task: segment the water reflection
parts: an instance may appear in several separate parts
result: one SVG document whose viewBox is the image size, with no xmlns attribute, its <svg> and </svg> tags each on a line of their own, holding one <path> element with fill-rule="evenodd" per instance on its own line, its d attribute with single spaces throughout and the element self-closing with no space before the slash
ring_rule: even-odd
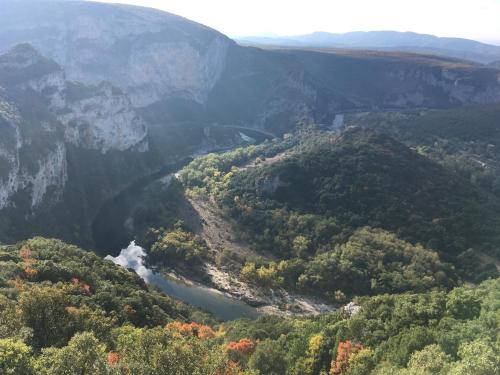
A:
<svg viewBox="0 0 500 375">
<path fill-rule="evenodd" d="M 144 264 L 145 250 L 133 241 L 127 248 L 123 249 L 117 257 L 113 257 L 109 255 L 105 258 L 121 266 L 132 269 L 149 284 L 156 285 L 165 293 L 188 303 L 206 310 L 223 320 L 229 320 L 241 318 L 256 319 L 259 315 L 256 309 L 239 300 L 228 297 L 222 293 L 212 289 L 202 286 L 182 283 L 177 280 L 163 276 L 148 269 Z"/>
</svg>

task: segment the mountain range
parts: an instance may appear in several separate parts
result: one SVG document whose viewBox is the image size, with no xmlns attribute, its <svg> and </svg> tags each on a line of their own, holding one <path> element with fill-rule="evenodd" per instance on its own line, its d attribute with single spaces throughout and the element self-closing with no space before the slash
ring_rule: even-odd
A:
<svg viewBox="0 0 500 375">
<path fill-rule="evenodd" d="M 0 96 L 1 100 L 0 187 L 0 240 L 7 241 L 24 238 L 32 233 L 48 234 L 92 247 L 91 223 L 102 204 L 137 179 L 159 170 L 164 166 L 191 154 L 245 143 L 251 134 L 267 137 L 282 134 L 308 123 L 331 125 L 339 113 L 435 108 L 449 108 L 470 104 L 483 104 L 500 100 L 500 76 L 498 70 L 454 59 L 398 52 L 271 50 L 241 46 L 217 31 L 175 15 L 147 8 L 77 1 L 41 0 L 3 0 L 0 15 Z"/>
<path fill-rule="evenodd" d="M 356 31 L 358 32 L 339 33 L 315 32 L 307 35 L 267 37 L 252 36 L 240 37 L 236 40 L 243 44 L 269 45 L 304 48 L 327 48 L 350 49 L 361 49 L 385 51 L 404 51 L 416 53 L 433 54 L 472 61 L 485 64 L 500 60 L 500 46 L 461 38 L 439 37 L 432 35 L 409 32 L 383 31 Z"/>
<path fill-rule="evenodd" d="M 0 374 L 29 375 L 140 375 L 161 374 L 198 375 L 410 375 L 496 375 L 500 366 L 499 330 L 500 252 L 500 58 L 493 48 L 476 42 L 404 33 L 353 33 L 339 37 L 318 33 L 289 44 L 249 46 L 240 44 L 215 30 L 172 14 L 148 8 L 74 0 L 0 0 Z M 342 49 L 327 44 L 343 39 Z"/>
</svg>

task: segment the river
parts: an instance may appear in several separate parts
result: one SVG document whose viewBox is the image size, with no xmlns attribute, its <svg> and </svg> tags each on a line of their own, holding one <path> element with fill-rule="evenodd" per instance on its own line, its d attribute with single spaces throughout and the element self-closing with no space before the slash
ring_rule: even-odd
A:
<svg viewBox="0 0 500 375">
<path fill-rule="evenodd" d="M 121 251 L 119 255 L 115 257 L 109 255 L 105 258 L 121 266 L 132 269 L 148 284 L 157 286 L 166 294 L 177 298 L 192 305 L 203 309 L 211 313 L 215 316 L 224 321 L 242 318 L 255 319 L 260 315 L 256 309 L 241 301 L 227 296 L 221 292 L 198 284 L 188 284 L 172 278 L 156 273 L 149 269 L 144 264 L 145 250 L 141 247 L 136 245 L 135 242 L 131 242 L 129 246 Z"/>
<path fill-rule="evenodd" d="M 177 171 L 190 162 L 193 158 L 201 155 L 192 155 L 192 156 L 164 166 L 160 171 L 139 179 L 103 205 L 93 222 L 92 228 L 96 251 L 101 254 L 111 254 L 105 258 L 124 267 L 133 269 L 146 283 L 157 286 L 166 294 L 207 311 L 222 320 L 230 320 L 242 318 L 255 319 L 260 315 L 257 310 L 244 302 L 228 296 L 217 290 L 195 283 L 184 283 L 176 279 L 154 272 L 146 267 L 144 263 L 145 251 L 142 247 L 136 245 L 134 241 L 130 242 L 133 236 L 126 231 L 123 224 L 129 215 L 135 199 L 146 186 L 164 176 Z M 250 129 L 238 128 L 241 132 L 243 137 L 251 137 L 259 143 L 272 138 L 272 135 Z"/>
<path fill-rule="evenodd" d="M 120 250 L 127 246 L 135 236 L 125 230 L 124 224 L 129 216 L 136 199 L 141 193 L 145 187 L 164 176 L 177 171 L 181 169 L 192 161 L 193 157 L 187 157 L 176 162 L 165 165 L 158 171 L 150 175 L 140 178 L 114 197 L 103 204 L 93 221 L 92 225 L 92 229 L 94 244 L 94 250 L 99 254 L 103 255 L 108 254 L 117 255 Z"/>
</svg>

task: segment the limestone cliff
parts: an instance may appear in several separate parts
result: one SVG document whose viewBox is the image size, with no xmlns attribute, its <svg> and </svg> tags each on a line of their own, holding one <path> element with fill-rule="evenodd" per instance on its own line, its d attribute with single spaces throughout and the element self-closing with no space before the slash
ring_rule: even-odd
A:
<svg viewBox="0 0 500 375">
<path fill-rule="evenodd" d="M 364 111 L 378 111 L 413 108 L 445 108 L 473 103 L 488 103 L 500 100 L 500 87 L 497 70 L 461 60 L 401 52 L 337 51 L 324 52 L 308 50 L 264 49 L 239 46 L 217 31 L 175 15 L 157 10 L 116 4 L 54 0 L 4 0 L 0 20 L 0 50 L 5 50 L 16 43 L 29 42 L 43 54 L 58 63 L 65 71 L 67 79 L 94 86 L 106 81 L 119 88 L 129 97 L 134 107 L 141 110 L 155 130 L 154 139 L 176 142 L 178 127 L 197 126 L 195 138 L 203 137 L 203 128 L 214 125 L 234 125 L 265 129 L 274 133 L 288 132 L 300 123 L 315 123 L 331 125 L 337 114 Z M 98 126 L 94 132 L 84 131 L 88 143 L 94 147 L 102 144 L 96 137 L 103 133 Z M 127 148 L 131 143 L 129 137 L 120 134 L 124 144 L 118 148 Z M 108 126 L 108 131 L 119 134 L 115 126 Z M 98 113 L 94 103 L 91 112 Z M 121 121 L 118 116 L 110 122 Z M 104 148 L 117 146 L 104 144 Z M 163 141 L 159 148 L 166 148 Z"/>
<path fill-rule="evenodd" d="M 0 209 L 13 204 L 17 198 L 29 203 L 28 207 L 34 209 L 45 201 L 57 201 L 61 196 L 68 178 L 67 163 L 67 143 L 77 147 L 96 150 L 100 152 L 133 150 L 144 151 L 148 149 L 146 124 L 135 112 L 128 98 L 119 90 L 107 83 L 92 87 L 66 81 L 64 70 L 54 62 L 43 57 L 28 44 L 16 46 L 0 57 Z"/>
<path fill-rule="evenodd" d="M 0 50 L 21 42 L 28 42 L 45 55 L 64 67 L 69 80 L 95 85 L 105 80 L 124 89 L 137 107 L 142 107 L 172 95 L 185 97 L 203 103 L 223 70 L 227 46 L 233 42 L 215 31 L 198 24 L 170 14 L 145 8 L 74 1 L 15 1 L 5 0 L 0 13 Z"/>
</svg>

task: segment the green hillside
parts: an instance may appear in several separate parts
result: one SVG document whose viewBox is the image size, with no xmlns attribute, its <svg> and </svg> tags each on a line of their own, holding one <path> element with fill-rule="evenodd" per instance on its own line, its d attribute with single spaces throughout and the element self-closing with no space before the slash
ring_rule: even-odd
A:
<svg viewBox="0 0 500 375">
<path fill-rule="evenodd" d="M 495 255 L 498 234 L 498 199 L 453 171 L 418 153 L 385 134 L 354 128 L 339 136 L 310 132 L 298 135 L 298 145 L 291 148 L 273 163 L 258 160 L 250 167 L 240 167 L 245 162 L 231 154 L 221 155 L 218 162 L 210 156 L 193 162 L 180 173 L 191 194 L 212 197 L 231 220 L 237 233 L 263 255 L 270 254 L 280 262 L 248 259 L 239 272 L 244 279 L 262 286 L 282 286 L 308 293 L 316 293 L 335 300 L 342 300 L 342 294 L 371 294 L 412 290 L 425 290 L 431 287 L 450 287 L 460 278 L 477 281 L 498 274 L 493 263 L 482 264 L 473 254 L 478 250 Z M 263 158 L 264 151 L 253 155 Z"/>
<path fill-rule="evenodd" d="M 488 236 L 494 228 L 489 222 L 495 213 L 492 209 L 497 202 L 460 177 L 387 136 L 361 131 L 352 131 L 330 141 L 321 139 L 313 140 L 298 153 L 277 163 L 261 168 L 250 169 L 234 176 L 228 185 L 224 203 L 229 204 L 237 197 L 245 204 L 258 208 L 262 205 L 267 209 L 287 208 L 292 211 L 334 217 L 342 226 L 355 227 L 366 225 L 384 228 L 414 242 L 421 242 L 433 248 L 454 254 L 481 243 L 487 247 Z M 275 190 L 265 182 L 274 180 L 279 182 Z"/>
<path fill-rule="evenodd" d="M 94 375 L 125 374 L 198 374 L 202 375 L 251 374 L 388 374 L 495 375 L 499 369 L 498 326 L 498 303 L 499 279 L 490 280 L 475 287 L 460 287 L 448 292 L 438 291 L 397 295 L 384 294 L 376 297 L 358 299 L 355 310 L 343 310 L 311 318 L 285 318 L 264 316 L 255 321 L 241 320 L 218 324 L 203 315 L 149 289 L 134 274 L 73 246 L 39 237 L 19 244 L 0 248 L 0 372 L 4 374 L 35 375 L 90 374 Z"/>
</svg>

